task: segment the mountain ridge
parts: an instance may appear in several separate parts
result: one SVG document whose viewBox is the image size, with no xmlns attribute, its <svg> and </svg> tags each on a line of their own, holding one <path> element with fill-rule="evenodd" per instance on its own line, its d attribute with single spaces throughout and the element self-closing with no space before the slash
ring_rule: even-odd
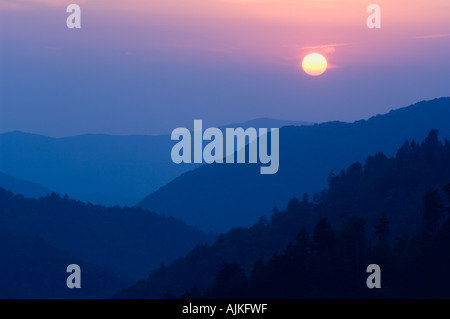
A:
<svg viewBox="0 0 450 319">
<path fill-rule="evenodd" d="M 242 268 L 242 273 L 251 274 L 270 259 L 279 260 L 278 256 L 292 252 L 292 243 L 299 242 L 302 232 L 312 234 L 312 241 L 321 242 L 320 246 L 310 246 L 311 250 L 327 250 L 336 235 L 330 228 L 341 228 L 340 236 L 344 233 L 349 221 L 357 221 L 359 232 L 347 235 L 335 251 L 342 254 L 342 245 L 348 245 L 348 252 L 353 252 L 356 246 L 365 263 L 357 270 L 365 279 L 360 282 L 365 290 L 366 266 L 372 262 L 367 260 L 367 250 L 360 246 L 364 241 L 370 247 L 379 240 L 384 245 L 396 245 L 401 250 L 408 250 L 403 244 L 408 241 L 418 243 L 413 236 L 432 235 L 450 214 L 450 141 L 439 142 L 437 130 L 431 130 L 423 142 L 405 141 L 397 150 L 395 156 L 389 158 L 382 153 L 371 154 L 362 162 L 354 162 L 338 174 L 329 177 L 328 188 L 312 199 L 305 196 L 300 200 L 292 198 L 284 210 L 275 210 L 269 220 L 264 217 L 250 227 L 237 227 L 219 236 L 213 244 L 198 245 L 185 256 L 166 266 L 153 270 L 147 278 L 115 294 L 115 298 L 165 298 L 169 296 L 181 297 L 185 295 L 194 295 L 193 291 L 205 291 L 207 299 L 209 293 L 205 289 L 213 283 L 223 264 L 238 263 Z M 282 273 L 269 273 L 259 278 L 267 296 L 282 296 L 290 283 L 276 285 L 277 277 L 284 277 Z M 336 275 L 336 264 L 326 261 L 317 275 L 327 277 Z M 390 265 L 377 258 L 373 262 L 381 265 L 387 278 L 399 274 Z M 286 259 L 286 268 L 301 276 L 301 263 Z M 322 239 L 315 235 L 320 224 L 326 224 L 322 232 Z M 448 247 L 440 249 L 446 253 L 439 255 L 448 261 Z M 313 281 L 310 293 L 318 292 Z M 408 263 L 403 265 L 405 272 L 412 267 Z M 355 269 L 356 263 L 350 262 L 350 269 Z M 270 287 L 276 287 L 271 294 Z M 385 222 L 380 225 L 381 217 Z M 417 251 L 410 251 L 414 256 Z M 446 223 L 450 227 L 450 219 Z"/>
<path fill-rule="evenodd" d="M 67 251 L 72 255 L 112 271 L 125 280 L 138 279 L 150 269 L 179 257 L 197 244 L 209 242 L 216 237 L 212 234 L 206 234 L 173 217 L 160 215 L 150 211 L 139 208 L 106 207 L 69 199 L 67 195 L 62 197 L 54 193 L 38 199 L 25 198 L 0 188 L 0 224 L 2 229 L 18 236 L 38 236 L 45 240 L 48 244 L 58 250 Z"/>
<path fill-rule="evenodd" d="M 21 179 L 16 178 L 4 173 L 0 172 L 0 187 L 11 191 L 15 193 L 20 193 L 26 197 L 37 198 L 44 196 L 52 192 L 51 190 L 41 185 Z"/>
<path fill-rule="evenodd" d="M 336 172 L 357 160 L 363 160 L 366 156 L 381 151 L 390 157 L 404 141 L 410 139 L 422 140 L 427 135 L 430 129 L 439 129 L 441 138 L 450 137 L 450 98 L 439 98 L 428 101 L 422 101 L 407 107 L 391 110 L 388 114 L 374 116 L 366 120 L 360 120 L 352 123 L 340 122 L 329 122 L 305 126 L 286 126 L 280 129 L 280 166 L 277 174 L 263 176 L 259 174 L 259 166 L 248 164 L 217 164 L 203 165 L 181 175 L 149 195 L 139 203 L 139 206 L 183 219 L 189 224 L 195 225 L 204 230 L 225 231 L 234 226 L 250 226 L 263 214 L 270 215 L 270 207 L 283 206 L 293 197 L 300 197 L 305 193 L 313 194 L 325 187 L 330 172 Z M 172 194 L 178 194 L 179 199 L 175 201 L 168 200 Z"/>
<path fill-rule="evenodd" d="M 67 194 L 72 198 L 96 204 L 129 206 L 134 205 L 140 201 L 150 192 L 167 183 L 182 173 L 199 166 L 193 163 L 187 166 L 181 166 L 173 163 L 170 155 L 171 149 L 174 144 L 169 135 L 128 135 L 86 134 L 64 137 L 50 137 L 43 135 L 17 131 L 0 134 L 0 171 L 12 176 L 35 183 L 45 185 L 54 191 L 61 194 Z M 262 118 L 249 121 L 239 124 L 245 127 L 258 123 L 267 125 L 271 122 L 276 124 L 289 123 L 304 123 L 306 122 L 275 120 Z"/>
</svg>

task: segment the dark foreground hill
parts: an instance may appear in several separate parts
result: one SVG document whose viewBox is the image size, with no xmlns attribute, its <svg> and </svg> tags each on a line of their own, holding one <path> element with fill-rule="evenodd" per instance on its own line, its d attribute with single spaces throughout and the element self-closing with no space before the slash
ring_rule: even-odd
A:
<svg viewBox="0 0 450 319">
<path fill-rule="evenodd" d="M 388 156 L 394 155 L 399 146 L 407 139 L 423 140 L 431 129 L 439 129 L 441 138 L 450 137 L 450 98 L 442 98 L 423 102 L 385 114 L 352 123 L 332 122 L 309 126 L 289 126 L 280 129 L 280 162 L 279 171 L 273 175 L 261 175 L 259 171 L 260 164 L 223 164 L 205 165 L 183 174 L 147 197 L 139 204 L 142 207 L 179 218 L 192 225 L 197 225 L 203 230 L 225 231 L 234 226 L 249 226 L 256 222 L 262 214 L 268 216 L 275 205 L 284 207 L 292 197 L 301 197 L 305 192 L 311 194 L 319 191 L 326 186 L 330 172 L 338 173 L 341 168 L 346 167 L 356 160 L 362 161 L 368 156 L 381 151 Z"/>
<path fill-rule="evenodd" d="M 48 244 L 59 250 L 67 251 L 73 256 L 114 271 L 120 278 L 133 279 L 142 278 L 150 269 L 171 261 L 183 255 L 197 244 L 210 241 L 211 237 L 171 217 L 167 217 L 139 208 L 106 207 L 83 203 L 53 194 L 37 199 L 29 199 L 19 195 L 15 195 L 0 188 L 0 227 L 16 235 L 33 236 L 37 235 L 44 239 Z"/>
<path fill-rule="evenodd" d="M 356 258 L 360 266 L 369 261 L 365 244 L 376 243 L 377 237 L 384 236 L 388 243 L 395 243 L 402 250 L 402 242 L 413 250 L 418 247 L 408 238 L 427 233 L 434 238 L 445 216 L 439 197 L 445 198 L 449 195 L 450 171 L 450 141 L 440 142 L 436 131 L 432 130 L 424 141 L 419 144 L 413 141 L 405 142 L 397 151 L 395 157 L 387 157 L 381 153 L 368 157 L 363 164 L 357 162 L 335 175 L 329 176 L 329 188 L 310 199 L 306 195 L 300 200 L 292 199 L 284 211 L 274 213 L 269 221 L 262 220 L 250 228 L 236 228 L 219 237 L 213 245 L 199 245 L 184 257 L 167 266 L 152 271 L 147 279 L 139 282 L 129 288 L 118 293 L 116 297 L 139 298 L 161 298 L 169 292 L 175 296 L 180 296 L 187 291 L 192 295 L 192 288 L 198 293 L 210 287 L 205 296 L 216 297 L 224 292 L 214 292 L 214 279 L 224 263 L 238 263 L 239 267 L 232 266 L 232 273 L 242 279 L 242 273 L 249 275 L 259 258 L 265 263 L 276 252 L 281 253 L 290 242 L 295 243 L 301 229 L 311 234 L 321 218 L 326 218 L 323 243 L 317 249 L 323 249 L 336 243 L 336 230 L 343 229 L 344 234 L 338 242 L 344 241 L 344 251 L 350 252 L 354 249 L 359 255 L 348 258 Z M 270 265 L 260 271 L 269 280 L 275 280 L 280 274 L 270 274 Z M 320 264 L 326 277 L 325 270 L 332 271 L 334 266 L 322 260 Z M 409 256 L 414 260 L 418 257 L 409 249 L 402 261 L 406 266 Z M 384 214 L 388 221 L 388 226 L 379 227 L 380 217 Z M 365 269 L 358 268 L 358 278 L 365 275 Z M 271 294 L 266 290 L 265 296 L 284 296 Z M 310 297 L 327 295 L 314 294 L 310 291 Z M 350 228 L 350 234 L 346 238 L 345 231 Z M 449 225 L 442 235 L 446 238 Z M 447 239 L 442 239 L 447 245 L 445 249 L 449 249 Z M 255 285 L 263 282 L 260 276 Z M 365 259 L 363 263 L 359 259 L 362 255 Z M 413 272 L 405 272 L 405 278 Z M 339 272 L 331 276 L 340 277 Z M 269 264 L 280 260 L 275 258 Z M 423 254 L 421 258 L 426 258 L 427 254 Z M 318 272 L 313 274 L 320 277 Z"/>
<path fill-rule="evenodd" d="M 273 255 L 267 262 L 257 260 L 248 276 L 238 263 L 224 263 L 210 286 L 202 292 L 197 286 L 184 293 L 180 298 L 341 298 L 450 298 L 450 275 L 448 271 L 450 267 L 450 220 L 444 210 L 450 211 L 450 206 L 444 207 L 440 191 L 444 191 L 450 201 L 450 183 L 441 190 L 431 188 L 425 195 L 420 229 L 411 236 L 401 235 L 392 244 L 388 239 L 390 233 L 389 220 L 385 213 L 380 216 L 375 232 L 378 237 L 376 241 L 370 242 L 367 237 L 371 230 L 366 228 L 365 220 L 358 217 L 350 217 L 339 230 L 334 229 L 325 219 L 321 219 L 317 224 L 311 237 L 304 227 L 300 230 L 294 242 L 288 244 L 282 253 Z M 174 297 L 167 292 L 165 297 Z"/>
<path fill-rule="evenodd" d="M 17 299 L 32 298 L 108 298 L 116 290 L 124 286 L 125 282 L 119 279 L 111 271 L 73 257 L 68 253 L 57 250 L 50 246 L 41 237 L 16 236 L 4 231 L 0 231 L 0 299 L 11 298 Z M 67 277 L 71 274 L 66 272 L 67 266 L 75 263 L 81 268 L 81 289 L 69 289 L 66 284 Z"/>
</svg>

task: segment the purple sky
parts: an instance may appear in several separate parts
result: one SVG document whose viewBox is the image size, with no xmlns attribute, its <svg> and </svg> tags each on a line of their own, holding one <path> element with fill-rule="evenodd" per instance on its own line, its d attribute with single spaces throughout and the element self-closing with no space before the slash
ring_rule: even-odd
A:
<svg viewBox="0 0 450 319">
<path fill-rule="evenodd" d="M 333 120 L 353 121 L 414 103 L 420 100 L 450 95 L 450 4 L 449 0 L 375 1 L 382 8 L 382 29 L 376 30 L 366 28 L 366 8 L 371 2 L 352 0 L 168 0 L 164 1 L 134 0 L 123 2 L 100 0 L 0 0 L 0 132 L 19 130 L 53 136 L 64 136 L 89 133 L 128 134 L 151 134 L 168 133 L 178 126 L 193 127 L 193 119 L 203 119 L 206 126 L 235 123 L 261 117 L 317 122 Z M 331 67 L 320 77 L 307 76 L 299 67 L 302 57 L 309 52 L 319 52 L 326 56 Z M 67 3 L 78 3 L 82 10 L 82 29 L 68 30 L 65 24 Z"/>
</svg>

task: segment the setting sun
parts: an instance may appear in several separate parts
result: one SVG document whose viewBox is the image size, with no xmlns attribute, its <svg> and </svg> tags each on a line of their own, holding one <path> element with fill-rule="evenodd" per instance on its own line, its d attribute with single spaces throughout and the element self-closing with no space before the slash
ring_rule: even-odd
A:
<svg viewBox="0 0 450 319">
<path fill-rule="evenodd" d="M 317 53 L 311 53 L 304 57 L 302 61 L 302 67 L 305 73 L 312 76 L 318 76 L 322 74 L 326 71 L 327 67 L 327 62 L 326 58 L 322 55 Z"/>
</svg>

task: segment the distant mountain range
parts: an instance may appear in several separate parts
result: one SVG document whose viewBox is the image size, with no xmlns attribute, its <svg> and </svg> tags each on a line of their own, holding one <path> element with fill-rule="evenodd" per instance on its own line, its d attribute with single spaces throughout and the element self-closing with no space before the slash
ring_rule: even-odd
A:
<svg viewBox="0 0 450 319">
<path fill-rule="evenodd" d="M 104 296 L 132 281 L 148 277 L 114 296 L 119 297 L 158 298 L 170 291 L 179 296 L 188 290 L 209 288 L 224 262 L 238 262 L 247 274 L 256 266 L 259 259 L 266 261 L 289 246 L 303 225 L 310 234 L 319 218 L 325 217 L 335 228 L 354 215 L 365 220 L 369 242 L 376 234 L 375 225 L 383 212 L 387 212 L 391 237 L 405 231 L 411 233 L 421 228 L 427 208 L 423 200 L 425 192 L 450 197 L 450 141 L 438 142 L 450 137 L 450 97 L 422 102 L 354 123 L 333 122 L 299 126 L 283 126 L 280 130 L 280 168 L 276 175 L 260 175 L 259 164 L 176 165 L 171 162 L 170 151 L 173 144 L 169 136 L 125 136 L 87 135 L 58 139 L 18 132 L 0 134 L 0 181 L 0 185 L 26 195 L 15 194 L 0 187 L 0 272 L 12 277 L 0 279 L 0 296 L 8 296 L 8 289 L 1 288 L 16 284 L 18 288 L 10 291 L 23 296 L 76 297 Z M 92 289 L 76 295 L 68 295 L 56 285 L 64 284 L 64 265 L 73 261 L 81 263 L 89 273 L 87 278 L 93 284 Z M 136 197 L 171 180 L 175 179 L 147 196 L 137 207 L 102 206 L 86 203 L 53 193 L 38 183 L 60 193 L 78 194 L 78 199 L 93 193 L 93 201 L 130 203 Z M 276 127 L 287 122 L 259 119 L 232 127 Z M 34 276 L 43 276 L 27 286 L 27 279 Z M 51 278 L 41 292 L 42 278 Z M 220 236 L 205 231 L 227 232 Z M 439 207 L 438 199 L 431 207 Z M 28 265 L 37 264 L 36 270 Z M 62 269 L 63 274 L 54 275 Z"/>
<path fill-rule="evenodd" d="M 302 121 L 287 120 L 283 120 L 268 118 L 259 118 L 240 123 L 231 124 L 223 126 L 218 127 L 223 130 L 224 128 L 229 127 L 234 128 L 241 127 L 245 129 L 250 127 L 259 128 L 281 128 L 281 127 L 294 125 L 295 126 L 301 126 L 305 125 L 306 126 L 313 125 L 314 123 Z"/>
<path fill-rule="evenodd" d="M 438 129 L 440 138 L 450 138 L 450 98 L 442 98 L 429 101 L 425 101 L 364 120 L 357 121 L 353 123 L 331 122 L 309 126 L 288 126 L 280 129 L 280 165 L 278 173 L 271 175 L 259 175 L 259 165 L 245 164 L 219 164 L 205 165 L 183 174 L 151 194 L 138 205 L 142 207 L 179 218 L 204 230 L 225 231 L 234 226 L 249 226 L 257 221 L 262 214 L 270 215 L 272 207 L 278 205 L 282 207 L 293 197 L 301 197 L 305 192 L 311 195 L 325 187 L 330 173 L 335 173 L 357 160 L 362 160 L 369 155 L 381 151 L 389 156 L 394 154 L 404 141 L 410 139 L 423 140 L 431 129 Z"/>
<path fill-rule="evenodd" d="M 69 194 L 71 198 L 103 205 L 135 205 L 150 193 L 169 182 L 182 173 L 197 168 L 199 164 L 178 165 L 173 163 L 170 156 L 171 149 L 174 144 L 169 135 L 153 136 L 136 136 L 88 135 L 60 138 L 53 138 L 40 135 L 25 133 L 16 131 L 0 134 L 0 171 L 12 177 L 43 185 L 60 194 Z M 307 125 L 312 123 L 261 118 L 243 123 L 228 125 L 230 127 L 279 127 L 287 125 Z M 37 197 L 46 192 L 30 186 L 19 187 L 19 182 L 0 176 L 0 186 L 31 197 Z"/>
<path fill-rule="evenodd" d="M 46 195 L 52 192 L 51 190 L 45 187 L 38 184 L 27 181 L 20 179 L 15 178 L 6 174 L 0 172 L 0 187 L 11 191 L 14 193 L 21 194 L 26 197 L 34 198 L 38 198 Z"/>
</svg>

